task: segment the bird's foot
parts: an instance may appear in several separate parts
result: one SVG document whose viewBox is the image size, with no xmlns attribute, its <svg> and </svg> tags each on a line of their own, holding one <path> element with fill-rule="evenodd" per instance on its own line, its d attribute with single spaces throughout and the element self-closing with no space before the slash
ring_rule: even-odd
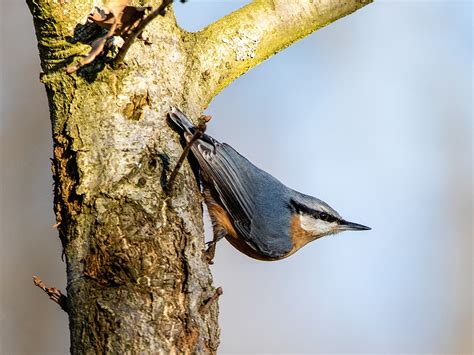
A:
<svg viewBox="0 0 474 355">
<path fill-rule="evenodd" d="M 213 241 L 215 240 L 205 243 L 207 247 L 205 248 L 207 249 L 203 250 L 203 261 L 209 264 L 210 265 L 214 264 L 213 260 L 215 256 L 216 246 L 217 241 Z"/>
<path fill-rule="evenodd" d="M 224 238 L 226 234 L 223 232 L 218 232 L 217 235 L 215 233 L 213 240 L 205 243 L 206 247 L 206 248 L 203 252 L 203 260 L 206 262 L 210 265 L 214 264 L 213 260 L 215 256 L 216 246 L 219 241 Z"/>
</svg>

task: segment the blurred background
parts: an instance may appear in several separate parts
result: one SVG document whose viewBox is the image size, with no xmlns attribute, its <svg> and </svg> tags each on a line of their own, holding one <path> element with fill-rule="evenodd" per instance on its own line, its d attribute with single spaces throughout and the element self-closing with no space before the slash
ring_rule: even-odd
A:
<svg viewBox="0 0 474 355">
<path fill-rule="evenodd" d="M 216 285 L 225 289 L 220 301 L 221 353 L 472 353 L 472 339 L 472 7 L 471 1 L 379 1 L 305 38 L 238 79 L 214 99 L 207 112 L 213 116 L 208 133 L 228 143 L 259 166 L 289 186 L 327 201 L 348 219 L 371 226 L 373 231 L 341 234 L 315 241 L 287 260 L 271 263 L 254 261 L 241 254 L 224 241 L 219 243 L 213 272 Z M 31 16 L 23 0 L 1 0 L 1 123 L 0 127 L 1 173 L 1 269 L 0 354 L 66 354 L 69 346 L 67 316 L 32 283 L 32 274 L 40 275 L 47 284 L 65 289 L 65 267 L 57 234 L 53 228 L 50 125 L 45 91 L 38 78 L 39 62 Z M 220 17 L 244 5 L 246 1 L 192 1 L 174 6 L 180 25 L 195 32 Z"/>
</svg>

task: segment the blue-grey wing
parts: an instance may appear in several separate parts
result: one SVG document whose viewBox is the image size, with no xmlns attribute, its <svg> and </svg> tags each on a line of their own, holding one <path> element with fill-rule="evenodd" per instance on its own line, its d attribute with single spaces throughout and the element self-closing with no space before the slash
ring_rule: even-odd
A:
<svg viewBox="0 0 474 355">
<path fill-rule="evenodd" d="M 268 182 L 275 182 L 275 186 L 283 185 L 269 175 L 254 166 L 227 144 L 218 142 L 206 136 L 204 140 L 198 140 L 193 146 L 192 150 L 199 163 L 206 180 L 212 184 L 219 196 L 224 207 L 231 217 L 238 232 L 245 240 L 250 247 L 271 257 L 277 257 L 281 256 L 290 250 L 292 245 L 285 231 L 271 229 L 278 227 L 273 219 L 274 213 L 267 215 L 262 212 L 262 201 L 258 200 L 262 193 L 262 189 L 267 189 Z M 258 220 L 259 229 L 254 222 L 255 218 L 266 218 L 270 220 Z M 261 227 L 269 225 L 269 228 Z"/>
<path fill-rule="evenodd" d="M 204 179 L 211 183 L 218 194 L 226 210 L 232 218 L 235 226 L 239 233 L 246 239 L 250 238 L 252 218 L 254 211 L 254 202 L 248 189 L 242 182 L 241 172 L 229 156 L 225 146 L 215 140 L 211 146 L 208 142 L 199 139 L 193 146 L 192 150 L 199 163 Z"/>
</svg>

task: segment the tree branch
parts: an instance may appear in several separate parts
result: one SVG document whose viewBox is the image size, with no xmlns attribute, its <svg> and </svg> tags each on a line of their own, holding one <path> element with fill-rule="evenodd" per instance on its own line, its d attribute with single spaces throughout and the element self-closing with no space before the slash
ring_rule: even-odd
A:
<svg viewBox="0 0 474 355">
<path fill-rule="evenodd" d="M 204 68 L 195 79 L 199 84 L 199 90 L 203 94 L 201 98 L 205 100 L 204 107 L 210 102 L 212 98 L 236 78 L 269 57 L 316 30 L 329 24 L 342 17 L 347 15 L 372 2 L 374 0 L 320 0 L 316 1 L 304 0 L 254 0 L 253 2 L 215 22 L 197 34 L 196 51 L 197 61 L 195 68 Z"/>
</svg>

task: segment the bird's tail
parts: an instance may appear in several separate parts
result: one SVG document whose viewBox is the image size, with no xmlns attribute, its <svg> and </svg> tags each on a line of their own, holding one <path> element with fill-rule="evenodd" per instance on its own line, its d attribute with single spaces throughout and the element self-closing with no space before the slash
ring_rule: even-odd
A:
<svg viewBox="0 0 474 355">
<path fill-rule="evenodd" d="M 190 134 L 194 134 L 196 128 L 189 119 L 182 111 L 175 107 L 174 106 L 169 114 L 170 119 L 182 130 Z"/>
</svg>

